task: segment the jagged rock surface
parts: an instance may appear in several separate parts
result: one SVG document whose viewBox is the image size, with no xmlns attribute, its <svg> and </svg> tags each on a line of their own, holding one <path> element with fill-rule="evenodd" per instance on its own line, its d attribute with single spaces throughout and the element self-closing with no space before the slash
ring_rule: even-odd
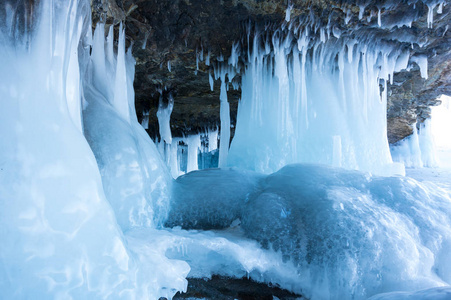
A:
<svg viewBox="0 0 451 300">
<path fill-rule="evenodd" d="M 137 61 L 135 83 L 137 111 L 139 118 L 143 111 L 150 111 L 149 135 L 153 138 L 158 135 L 158 123 L 155 116 L 160 95 L 157 90 L 165 86 L 174 93 L 175 102 L 170 124 L 175 137 L 219 126 L 219 82 L 215 83 L 214 91 L 210 91 L 209 78 L 211 67 L 205 64 L 209 51 L 211 62 L 222 55 L 228 57 L 233 42 L 242 39 L 249 21 L 262 27 L 266 24 L 282 24 L 285 18 L 286 1 L 264 0 L 178 0 L 170 1 L 148 0 L 92 0 L 94 22 L 100 20 L 116 25 L 121 21 L 125 22 L 128 42 L 134 44 L 134 55 Z M 423 120 L 429 116 L 430 106 L 439 104 L 436 98 L 442 94 L 451 95 L 451 29 L 451 5 L 448 1 L 439 15 L 435 5 L 433 27 L 429 29 L 427 24 L 428 6 L 421 1 L 372 1 L 365 8 L 363 19 L 358 20 L 359 8 L 356 1 L 345 0 L 337 1 L 325 0 L 299 1 L 289 1 L 293 6 L 292 17 L 314 14 L 326 25 L 329 20 L 345 34 L 354 35 L 363 32 L 372 32 L 376 38 L 394 41 L 406 47 L 413 47 L 411 55 L 427 55 L 429 62 L 428 69 L 429 79 L 421 78 L 418 66 L 411 63 L 409 72 L 405 71 L 395 74 L 393 85 L 389 85 L 389 95 L 387 113 L 389 142 L 394 143 L 411 134 L 414 122 Z M 234 127 L 240 91 L 229 90 L 228 96 L 231 104 L 232 126 Z M 404 26 L 400 28 L 391 25 L 408 18 L 415 20 L 410 27 Z M 383 27 L 378 27 L 377 13 L 380 9 Z M 349 22 L 345 24 L 346 10 L 352 13 Z M 415 37 L 416 43 L 411 43 L 411 37 Z"/>
<path fill-rule="evenodd" d="M 259 283 L 249 279 L 245 278 L 238 279 L 219 276 L 212 276 L 212 279 L 206 279 L 188 278 L 188 288 L 187 293 L 177 293 L 173 299 L 184 299 L 225 300 L 272 300 L 276 299 L 285 300 L 307 300 L 303 297 L 292 293 L 286 290 L 281 289 L 275 286 L 269 286 L 263 283 Z"/>
</svg>

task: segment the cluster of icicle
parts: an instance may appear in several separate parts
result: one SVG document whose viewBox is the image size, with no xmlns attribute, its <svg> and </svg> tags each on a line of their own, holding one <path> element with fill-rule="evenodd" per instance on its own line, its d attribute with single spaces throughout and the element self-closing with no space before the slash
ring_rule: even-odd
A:
<svg viewBox="0 0 451 300">
<path fill-rule="evenodd" d="M 394 43 L 373 40 L 369 37 L 335 37 L 325 38 L 324 29 L 311 24 L 301 24 L 297 26 L 253 32 L 252 49 L 248 48 L 247 53 L 241 53 L 248 62 L 242 76 L 242 97 L 239 106 L 235 136 L 228 155 L 220 152 L 220 157 L 228 157 L 227 165 L 239 166 L 265 173 L 276 171 L 286 164 L 300 162 L 318 163 L 377 172 L 402 172 L 391 160 L 386 133 L 387 82 L 393 80 L 393 73 L 407 68 L 409 60 L 409 49 Z M 234 47 L 227 65 L 222 63 L 215 73 L 216 77 L 221 79 L 221 111 L 223 104 L 227 112 L 225 80 L 226 73 L 229 80 L 233 78 L 239 55 L 239 49 Z M 221 126 L 230 121 L 227 115 L 224 122 L 221 117 Z M 250 29 L 247 37 L 251 39 Z"/>
<path fill-rule="evenodd" d="M 427 57 L 423 55 L 411 55 L 411 49 L 415 43 L 419 48 L 425 44 L 409 35 L 401 35 L 385 40 L 379 39 L 377 31 L 355 31 L 352 36 L 342 31 L 340 26 L 329 21 L 326 25 L 312 13 L 304 18 L 289 18 L 292 6 L 288 6 L 285 21 L 280 27 L 268 25 L 263 29 L 255 29 L 249 24 L 244 43 L 233 43 L 230 59 L 225 60 L 221 57 L 214 66 L 214 79 L 221 79 L 221 141 L 219 166 L 238 166 L 265 173 L 273 172 L 290 163 L 318 163 L 353 169 L 369 171 L 379 174 L 404 174 L 403 166 L 392 161 L 386 133 L 387 83 L 393 84 L 393 73 L 418 65 L 423 78 L 427 79 Z M 230 138 L 230 119 L 227 93 L 230 83 L 233 88 L 241 88 L 242 96 L 239 105 L 235 136 L 229 149 L 227 142 Z M 386 20 L 386 29 L 409 26 L 421 16 L 414 14 L 406 20 Z M 379 10 L 378 23 L 381 28 L 381 9 L 388 10 L 396 6 L 394 2 L 386 2 Z M 425 3 L 440 14 L 445 2 L 432 2 Z M 365 9 L 370 3 L 360 3 L 359 21 L 363 18 Z M 243 78 L 239 87 L 235 81 L 234 77 L 240 73 Z M 347 14 L 344 23 L 349 23 L 351 11 L 344 8 Z M 213 77 L 210 73 L 210 85 L 213 90 Z M 245 68 L 240 68 L 239 61 L 244 62 Z M 370 10 L 368 23 L 374 14 Z M 412 3 L 412 12 L 416 9 Z"/>
<path fill-rule="evenodd" d="M 422 123 L 418 123 L 413 126 L 413 134 L 391 146 L 391 151 L 394 161 L 401 162 L 407 167 L 419 168 L 424 167 L 437 167 L 450 168 L 451 146 L 451 134 L 449 128 L 451 128 L 451 102 L 449 97 L 443 96 L 441 98 L 442 105 L 431 108 L 431 118 L 426 120 Z"/>
<path fill-rule="evenodd" d="M 196 134 L 188 135 L 183 137 L 171 138 L 171 142 L 169 144 L 163 137 L 160 130 L 161 141 L 157 142 L 157 147 L 163 159 L 170 170 L 172 177 L 176 178 L 189 172 L 204 169 L 217 167 L 218 165 L 212 157 L 214 156 L 218 148 L 218 129 L 214 130 L 209 130 Z"/>
<path fill-rule="evenodd" d="M 398 163 L 393 164 L 386 137 L 386 122 L 387 82 L 393 83 L 393 74 L 417 64 L 423 78 L 428 79 L 426 55 L 411 55 L 409 48 L 425 46 L 423 42 L 410 35 L 394 32 L 390 38 L 398 42 L 380 40 L 376 32 L 367 31 L 357 32 L 352 37 L 345 34 L 340 24 L 333 24 L 330 16 L 326 24 L 313 14 L 300 18 L 290 18 L 293 5 L 289 5 L 286 11 L 285 23 L 280 27 L 267 25 L 264 30 L 255 29 L 249 24 L 247 28 L 247 39 L 242 43 L 235 42 L 232 46 L 230 58 L 226 59 L 221 55 L 211 64 L 209 51 L 205 63 L 214 70 L 209 75 L 210 86 L 213 91 L 214 80 L 220 80 L 220 120 L 219 167 L 238 166 L 266 173 L 277 170 L 288 163 L 300 162 L 319 163 L 348 168 L 370 171 L 381 174 L 404 174 L 403 167 Z M 385 29 L 408 28 L 421 17 L 416 12 L 416 3 L 410 3 L 405 16 L 400 19 L 382 17 L 381 12 L 394 9 L 399 3 L 387 1 L 378 6 L 377 12 L 368 0 L 355 3 L 341 3 L 345 25 L 353 18 L 370 23 L 377 15 L 377 26 Z M 181 167 L 183 151 L 170 146 L 172 139 L 162 137 L 170 135 L 170 115 L 173 104 L 159 108 L 158 115 L 163 143 L 159 147 L 174 177 L 198 168 L 193 149 L 198 148 L 200 135 L 178 141 L 192 149 L 188 157 L 187 169 Z M 242 90 L 235 140 L 230 146 L 230 111 L 227 95 L 229 87 Z M 433 13 L 441 14 L 446 3 L 442 1 L 423 1 L 428 7 L 428 26 L 432 27 Z M 205 58 L 203 47 L 200 52 L 196 51 L 196 65 Z M 353 16 L 351 9 L 356 4 L 359 8 L 358 16 Z M 143 115 L 144 124 L 148 124 L 148 115 Z M 241 83 L 234 78 L 241 73 L 242 77 Z M 240 61 L 245 62 L 243 70 Z"/>
<path fill-rule="evenodd" d="M 182 137 L 173 138 L 171 129 L 170 120 L 174 105 L 174 99 L 171 92 L 168 93 L 168 100 L 166 104 L 163 100 L 163 89 L 159 89 L 160 97 L 158 110 L 156 114 L 159 126 L 159 133 L 160 139 L 155 138 L 155 142 L 162 158 L 174 179 L 188 172 L 206 168 L 217 167 L 217 164 L 211 162 L 211 157 L 218 148 L 218 129 L 213 130 L 207 129 L 203 132 L 197 134 L 193 134 Z M 143 112 L 142 120 L 141 124 L 144 129 L 148 129 L 148 126 L 150 117 L 149 112 Z"/>
</svg>

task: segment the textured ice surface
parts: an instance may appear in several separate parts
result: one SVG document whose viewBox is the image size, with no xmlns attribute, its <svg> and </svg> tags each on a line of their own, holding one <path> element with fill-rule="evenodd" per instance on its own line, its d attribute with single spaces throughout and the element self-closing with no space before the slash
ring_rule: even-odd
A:
<svg viewBox="0 0 451 300">
<path fill-rule="evenodd" d="M 230 226 L 234 220 L 241 217 L 242 208 L 244 204 L 257 189 L 259 180 L 263 176 L 256 173 L 247 171 L 240 171 L 232 169 L 212 169 L 193 172 L 180 177 L 175 181 L 173 189 L 173 199 L 169 216 L 166 226 L 180 226 L 186 229 L 221 229 Z"/>
<path fill-rule="evenodd" d="M 189 262 L 191 269 L 188 276 L 196 278 L 210 278 L 214 274 L 239 278 L 247 276 L 257 281 L 270 283 L 278 282 L 282 288 L 300 292 L 299 285 L 300 279 L 297 275 L 297 269 L 289 262 L 283 262 L 280 254 L 270 250 L 261 249 L 260 245 L 255 241 L 243 237 L 242 233 L 238 226 L 219 231 L 198 231 L 192 230 L 188 231 L 178 228 L 158 230 L 150 229 L 135 229 L 129 232 L 127 239 L 131 238 L 144 244 L 148 244 L 148 248 L 151 252 L 159 254 L 164 251 L 169 259 Z"/>
<path fill-rule="evenodd" d="M 393 165 L 389 150 L 386 131 L 387 81 L 392 80 L 394 70 L 407 67 L 406 52 L 394 45 L 363 36 L 353 39 L 341 37 L 335 26 L 333 32 L 336 38 L 327 39 L 323 30 L 319 41 L 314 37 L 309 26 L 300 26 L 298 36 L 282 29 L 276 30 L 271 37 L 264 31 L 255 33 L 252 52 L 248 53 L 249 62 L 242 76 L 242 97 L 239 106 L 235 135 L 230 148 L 228 165 L 242 167 L 260 172 L 268 173 L 273 172 L 290 163 L 317 163 L 340 166 L 349 169 L 358 169 L 383 174 L 404 173 L 398 165 Z"/>
<path fill-rule="evenodd" d="M 83 78 L 80 74 L 93 77 L 104 76 L 100 81 L 93 80 L 98 86 L 91 91 L 110 92 L 100 85 L 110 83 L 111 70 L 102 74 L 89 68 L 90 17 L 90 1 L 43 1 L 29 14 L 33 16 L 33 29 L 28 32 L 21 31 L 21 16 L 13 23 L 4 24 L 4 18 L 0 19 L 0 99 L 0 133 L 2 140 L 0 148 L 0 237 L 2 241 L 0 249 L 0 299 L 157 299 L 161 296 L 170 297 L 178 290 L 186 290 L 185 276 L 190 270 L 186 263 L 165 258 L 164 251 L 155 254 L 144 250 L 149 246 L 126 241 L 116 219 L 115 213 L 106 199 L 100 173 L 94 156 L 82 132 L 82 94 L 92 101 L 88 105 L 91 114 L 104 105 L 105 111 L 97 111 L 100 122 L 99 127 L 117 126 L 115 130 L 97 132 L 100 138 L 114 148 L 108 150 L 118 155 L 125 152 L 136 144 L 148 139 L 143 129 L 134 121 L 143 134 L 131 125 L 132 109 L 124 93 L 130 95 L 130 73 L 126 73 L 125 48 L 117 58 L 123 65 L 116 70 L 121 74 L 119 81 L 122 91 L 97 95 L 99 102 L 95 103 L 87 92 L 81 93 Z M 23 2 L 13 6 L 7 1 L 0 4 L 0 14 L 20 13 Z M 116 133 L 117 141 L 111 141 L 101 134 Z M 107 59 L 113 59 L 112 52 L 106 52 Z M 134 144 L 130 142 L 130 135 L 135 138 Z M 94 58 L 100 53 L 93 51 Z M 114 101 L 106 104 L 106 99 Z"/>
<path fill-rule="evenodd" d="M 179 178 L 174 185 L 177 202 L 169 214 L 170 224 L 183 226 L 187 228 L 226 228 L 237 218 L 241 220 L 240 227 L 245 237 L 259 241 L 262 247 L 281 254 L 282 261 L 292 263 L 297 271 L 297 291 L 312 299 L 364 299 L 377 293 L 400 290 L 410 291 L 449 284 L 451 280 L 451 254 L 449 250 L 451 243 L 451 197 L 450 192 L 431 183 L 420 183 L 408 177 L 377 177 L 364 173 L 315 165 L 289 165 L 275 173 L 265 176 L 233 170 L 207 170 L 190 173 Z M 284 279 L 275 277 L 273 283 L 284 285 Z"/>
<path fill-rule="evenodd" d="M 401 290 L 412 290 L 451 282 L 450 261 L 451 225 L 450 221 L 451 201 L 449 193 L 436 187 L 422 185 L 409 178 L 399 177 L 370 177 L 362 173 L 342 171 L 323 167 L 291 165 L 267 177 L 264 188 L 260 196 L 247 204 L 247 211 L 243 213 L 242 226 L 247 235 L 283 253 L 296 262 L 301 274 L 308 274 L 311 282 L 305 290 L 305 295 L 320 299 L 325 298 L 341 299 L 350 297 L 363 298 L 382 291 Z"/>
<path fill-rule="evenodd" d="M 118 54 L 111 57 L 105 54 L 105 47 L 109 53 L 113 53 L 113 41 L 104 39 L 103 25 L 99 24 L 94 35 L 92 55 L 89 60 L 87 72 L 83 82 L 84 94 L 87 104 L 83 112 L 85 135 L 95 155 L 101 174 L 105 193 L 115 212 L 118 223 L 124 231 L 135 226 L 157 226 L 165 219 L 169 203 L 169 195 L 171 179 L 168 171 L 161 159 L 155 146 L 137 120 L 134 108 L 133 78 L 134 70 L 134 60 L 129 52 L 125 54 L 124 31 L 120 31 Z M 105 74 L 111 77 L 116 80 L 106 80 Z M 170 139 L 170 135 L 164 138 Z"/>
<path fill-rule="evenodd" d="M 447 300 L 451 299 L 451 287 L 438 287 L 440 288 L 435 288 L 423 290 L 415 292 L 396 292 L 380 294 L 370 298 L 369 300 Z"/>
</svg>

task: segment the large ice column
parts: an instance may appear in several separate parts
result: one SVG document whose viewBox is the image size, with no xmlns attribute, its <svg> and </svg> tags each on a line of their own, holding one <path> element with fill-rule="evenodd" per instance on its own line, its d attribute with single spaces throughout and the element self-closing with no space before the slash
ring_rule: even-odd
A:
<svg viewBox="0 0 451 300">
<path fill-rule="evenodd" d="M 236 132 L 231 146 L 228 165 L 239 166 L 266 173 L 274 171 L 289 163 L 302 162 L 327 164 L 380 173 L 395 171 L 399 167 L 392 164 L 386 133 L 387 80 L 392 79 L 395 67 L 401 69 L 407 67 L 404 52 L 395 46 L 363 37 L 358 40 L 347 38 L 332 38 L 326 41 L 314 37 L 314 32 L 310 32 L 307 25 L 296 38 L 290 31 L 277 30 L 272 37 L 264 39 L 266 33 L 256 34 L 253 50 L 249 57 L 249 63 L 242 77 L 242 97 L 238 111 Z"/>
<path fill-rule="evenodd" d="M 124 32 L 121 25 L 119 35 L 119 42 L 117 55 L 110 57 L 113 52 L 113 42 L 109 39 L 105 42 L 103 25 L 99 24 L 94 34 L 93 48 L 84 83 L 84 93 L 87 103 L 84 113 L 85 134 L 98 162 L 106 195 L 115 211 L 119 225 L 125 230 L 137 226 L 157 226 L 163 222 L 169 208 L 169 187 L 171 180 L 169 173 L 154 144 L 137 120 L 134 108 L 133 77 L 135 63 L 130 51 L 125 53 Z M 103 48 L 107 49 L 108 55 L 104 55 Z M 105 76 L 112 76 L 110 80 Z"/>
<path fill-rule="evenodd" d="M 218 131 L 217 129 L 215 130 L 210 130 L 207 132 L 208 146 L 208 152 L 216 150 L 218 147 Z"/>
<path fill-rule="evenodd" d="M 229 149 L 230 139 L 230 106 L 228 102 L 227 95 L 226 85 L 227 85 L 225 77 L 226 74 L 225 71 L 221 71 L 220 76 L 221 81 L 220 96 L 220 111 L 221 127 L 220 134 L 219 167 L 224 167 L 227 165 L 227 161 Z"/>
<path fill-rule="evenodd" d="M 159 105 L 157 113 L 157 115 L 159 126 L 159 130 L 160 136 L 162 140 L 163 141 L 168 144 L 172 144 L 172 136 L 170 124 L 170 118 L 173 108 L 174 104 L 174 100 L 171 94 L 169 94 L 167 106 L 163 102 L 163 93 L 161 90 L 161 93 L 159 101 Z"/>
<path fill-rule="evenodd" d="M 200 137 L 199 133 L 198 135 L 191 135 L 185 140 L 188 147 L 187 162 L 187 172 L 198 170 L 198 155 L 201 144 Z"/>
<path fill-rule="evenodd" d="M 91 7 L 89 1 L 43 0 L 33 6 L 25 6 L 26 1 L 10 4 L 10 0 L 0 3 L 0 54 L 0 134 L 2 138 L 0 150 L 0 236 L 2 243 L 0 250 L 0 299 L 101 299 L 118 296 L 130 299 L 172 297 L 175 289 L 186 289 L 183 277 L 187 272 L 187 265 L 161 260 L 162 268 L 158 267 L 159 259 L 152 262 L 148 256 L 135 256 L 126 248 L 121 231 L 116 222 L 114 213 L 104 195 L 100 173 L 94 156 L 82 133 L 81 114 L 80 71 L 79 66 L 87 66 L 83 60 L 88 52 L 85 42 L 89 41 Z M 33 26 L 21 21 L 28 16 L 33 20 Z M 4 20 L 14 18 L 18 22 L 5 24 Z M 161 272 L 162 276 L 148 280 Z M 167 270 L 176 270 L 177 276 Z M 10 17 L 4 19 L 4 13 Z"/>
</svg>

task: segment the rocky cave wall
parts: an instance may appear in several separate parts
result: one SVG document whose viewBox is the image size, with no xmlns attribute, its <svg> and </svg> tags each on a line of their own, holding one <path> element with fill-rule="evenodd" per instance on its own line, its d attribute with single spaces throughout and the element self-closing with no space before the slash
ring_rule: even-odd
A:
<svg viewBox="0 0 451 300">
<path fill-rule="evenodd" d="M 175 137 L 195 133 L 219 126 L 219 81 L 215 82 L 214 92 L 210 90 L 209 77 L 213 63 L 219 57 L 229 57 L 233 41 L 245 40 L 246 25 L 251 24 L 262 27 L 269 24 L 279 25 L 284 22 L 286 9 L 290 4 L 292 18 L 314 14 L 324 23 L 331 22 L 344 33 L 351 36 L 363 32 L 371 32 L 377 38 L 396 42 L 403 46 L 412 48 L 412 55 L 426 55 L 428 59 L 428 79 L 423 79 L 416 64 L 409 65 L 409 71 L 402 71 L 395 74 L 393 84 L 388 86 L 387 132 L 390 143 L 394 143 L 411 134 L 414 123 L 429 118 L 430 106 L 439 104 L 438 97 L 443 94 L 451 95 L 451 3 L 446 0 L 439 14 L 439 3 L 410 0 L 399 1 L 321 0 L 299 1 L 247 0 L 92 0 L 93 24 L 101 21 L 117 27 L 120 22 L 125 22 L 127 42 L 133 45 L 133 53 L 136 59 L 135 91 L 138 117 L 142 117 L 143 111 L 149 111 L 150 117 L 148 133 L 153 138 L 158 137 L 158 125 L 156 114 L 161 92 L 164 102 L 171 93 L 175 100 L 171 121 L 172 132 Z M 231 122 L 232 136 L 235 123 L 240 91 L 230 89 L 228 95 L 231 108 Z M 391 26 L 403 19 L 413 19 L 411 26 Z M 433 8 L 433 25 L 429 27 L 427 18 L 429 7 Z M 382 27 L 378 26 L 377 15 L 380 10 Z M 363 19 L 359 19 L 358 13 L 364 5 Z M 205 64 L 210 55 L 211 66 Z M 411 43 L 411 37 L 415 37 L 416 43 Z M 343 20 L 350 17 L 348 24 Z"/>
</svg>

